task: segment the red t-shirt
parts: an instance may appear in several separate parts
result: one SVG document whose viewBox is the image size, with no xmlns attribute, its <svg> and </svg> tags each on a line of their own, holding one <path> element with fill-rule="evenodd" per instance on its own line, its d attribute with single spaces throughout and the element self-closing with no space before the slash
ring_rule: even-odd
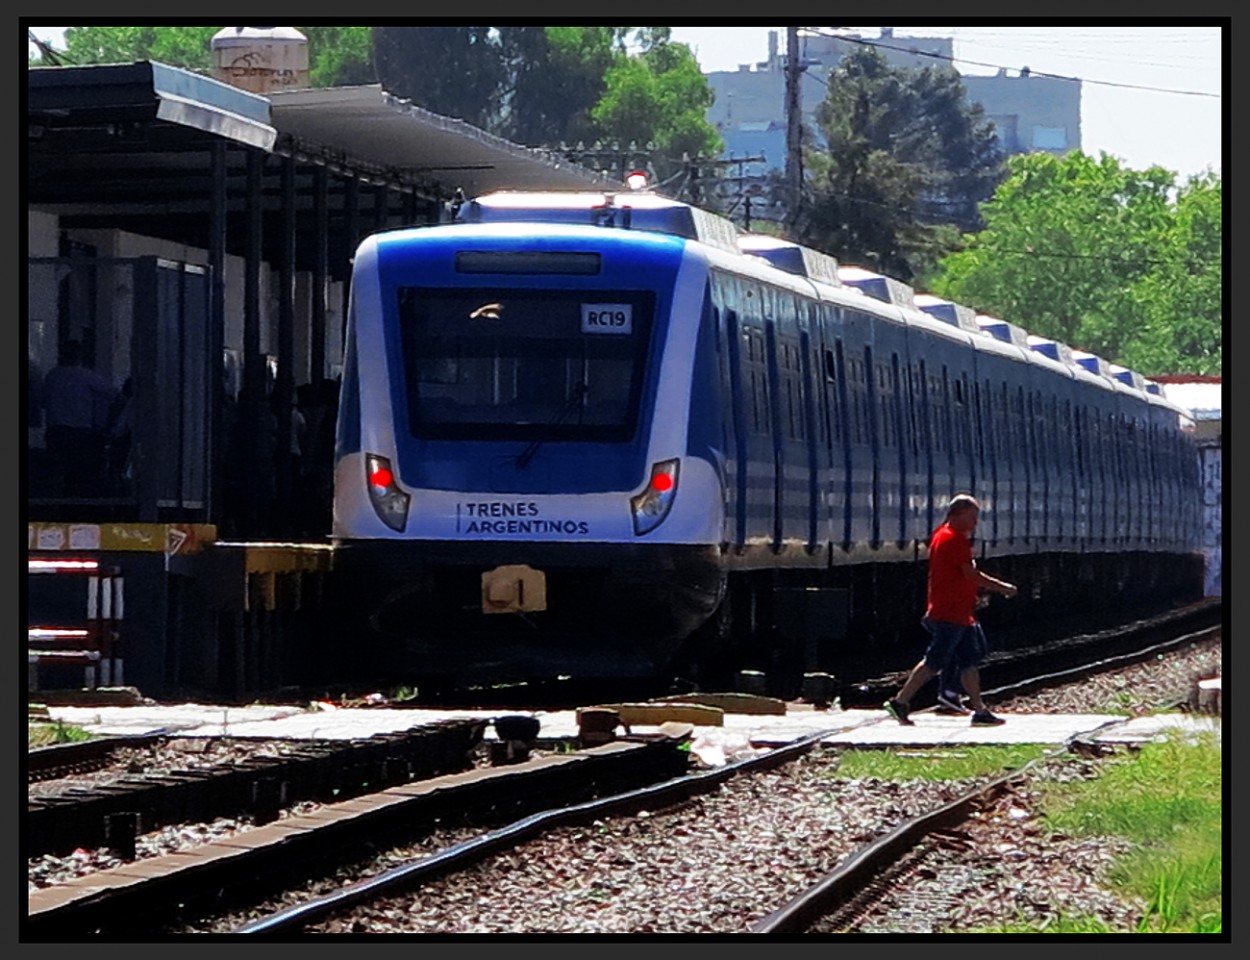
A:
<svg viewBox="0 0 1250 960">
<path fill-rule="evenodd" d="M 945 523 L 933 533 L 930 544 L 926 616 L 933 620 L 969 625 L 975 622 L 973 614 L 978 593 L 975 581 L 965 578 L 962 567 L 973 560 L 970 540 Z"/>
</svg>

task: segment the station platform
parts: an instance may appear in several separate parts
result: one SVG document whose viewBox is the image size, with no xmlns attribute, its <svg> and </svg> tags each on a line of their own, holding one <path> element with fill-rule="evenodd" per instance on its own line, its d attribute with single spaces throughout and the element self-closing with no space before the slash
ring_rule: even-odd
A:
<svg viewBox="0 0 1250 960">
<path fill-rule="evenodd" d="M 822 744 L 858 748 L 966 746 L 980 744 L 1027 744 L 1059 745 L 1077 739 L 1090 743 L 1138 744 L 1165 736 L 1168 730 L 1222 733 L 1218 715 L 1164 714 L 1130 719 L 1104 714 L 1039 714 L 999 713 L 1007 722 L 997 727 L 972 727 L 968 717 L 941 715 L 925 709 L 912 714 L 914 726 L 902 726 L 882 709 L 817 710 L 805 705 L 788 705 L 784 715 L 762 715 L 726 712 L 720 725 L 694 725 L 692 738 L 730 759 L 745 752 L 768 748 L 824 732 Z M 169 736 L 219 738 L 353 739 L 408 730 L 444 719 L 477 717 L 489 720 L 508 712 L 390 708 L 356 708 L 252 705 L 234 706 L 189 703 L 157 706 L 48 706 L 48 718 L 77 726 L 94 734 L 113 736 L 165 734 Z M 579 733 L 576 710 L 533 713 L 540 721 L 539 740 L 575 740 Z M 658 730 L 658 726 L 635 726 L 624 732 L 643 734 Z M 485 738 L 494 739 L 494 730 L 488 727 Z"/>
</svg>

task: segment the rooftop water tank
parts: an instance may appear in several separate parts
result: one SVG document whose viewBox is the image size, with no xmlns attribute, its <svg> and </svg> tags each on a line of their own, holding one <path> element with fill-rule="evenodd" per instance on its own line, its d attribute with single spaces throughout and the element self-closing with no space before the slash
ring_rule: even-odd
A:
<svg viewBox="0 0 1250 960">
<path fill-rule="evenodd" d="M 309 87 L 309 55 L 307 38 L 297 29 L 286 27 L 225 27 L 209 41 L 213 59 L 213 78 L 248 91 L 262 95 L 277 91 L 300 89 Z"/>
</svg>

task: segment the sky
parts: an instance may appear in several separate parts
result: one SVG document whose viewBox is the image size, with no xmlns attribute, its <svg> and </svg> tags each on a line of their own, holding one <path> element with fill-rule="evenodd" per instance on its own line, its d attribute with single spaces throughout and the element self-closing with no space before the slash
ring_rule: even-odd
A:
<svg viewBox="0 0 1250 960">
<path fill-rule="evenodd" d="M 937 27 L 895 26 L 894 43 L 906 36 L 952 37 L 956 69 L 965 74 L 993 74 L 1000 66 L 1012 73 L 1027 65 L 1031 71 L 1081 78 L 1081 149 L 1088 154 L 1110 153 L 1132 170 L 1159 165 L 1183 177 L 1222 169 L 1222 40 L 1220 26 L 1123 26 L 1104 23 L 1076 26 L 1009 25 Z M 785 51 L 786 26 L 673 26 L 671 39 L 691 46 L 704 72 L 736 70 L 739 64 L 759 62 L 767 58 L 769 31 L 777 30 L 779 51 Z M 864 26 L 852 30 L 869 39 L 879 36 L 878 27 Z"/>
<path fill-rule="evenodd" d="M 954 37 L 955 68 L 966 74 L 993 74 L 999 66 L 1014 72 L 1026 65 L 1034 72 L 1081 78 L 1081 147 L 1089 155 L 1107 152 L 1134 170 L 1158 164 L 1183 178 L 1210 170 L 1222 172 L 1223 83 L 1222 32 L 1220 25 L 1120 25 L 1103 19 L 1096 23 L 1076 26 L 1018 25 L 928 27 L 911 25 L 894 27 L 895 41 L 906 36 Z M 736 70 L 741 63 L 755 63 L 767 58 L 769 30 L 777 30 L 780 50 L 784 51 L 786 26 L 672 26 L 672 39 L 692 46 L 704 72 Z M 62 47 L 63 30 L 34 28 L 38 36 Z M 878 26 L 852 28 L 866 39 L 880 35 Z"/>
</svg>

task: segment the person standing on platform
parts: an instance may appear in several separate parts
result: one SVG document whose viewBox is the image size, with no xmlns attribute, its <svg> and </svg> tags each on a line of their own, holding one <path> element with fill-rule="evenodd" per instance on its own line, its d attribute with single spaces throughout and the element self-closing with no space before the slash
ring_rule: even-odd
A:
<svg viewBox="0 0 1250 960">
<path fill-rule="evenodd" d="M 922 622 L 931 639 L 924 656 L 913 668 L 899 693 L 886 703 L 886 709 L 902 725 L 913 725 L 909 716 L 911 698 L 927 682 L 940 674 L 950 661 L 959 667 L 962 685 L 973 710 L 971 724 L 975 726 L 999 725 L 1005 721 L 989 712 L 981 697 L 979 666 L 985 652 L 984 636 L 974 616 L 981 588 L 1011 598 L 1017 594 L 1016 586 L 988 575 L 977 568 L 972 552 L 971 539 L 977 525 L 980 506 L 970 494 L 959 494 L 951 499 L 945 521 L 934 533 L 930 542 L 926 612 Z"/>
<path fill-rule="evenodd" d="M 79 341 L 69 340 L 62 346 L 57 365 L 46 373 L 43 385 L 43 400 L 46 426 L 45 441 L 53 476 L 54 495 L 65 497 L 91 497 L 99 494 L 103 478 L 107 437 L 104 427 L 108 412 L 120 392 L 106 378 L 85 366 L 83 346 Z"/>
</svg>

